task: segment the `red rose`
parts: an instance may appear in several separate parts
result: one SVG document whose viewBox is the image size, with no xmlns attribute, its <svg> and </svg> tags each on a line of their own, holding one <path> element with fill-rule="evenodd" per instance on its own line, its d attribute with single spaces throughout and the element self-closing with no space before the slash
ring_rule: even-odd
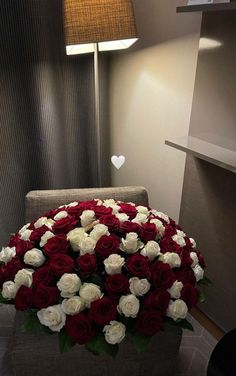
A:
<svg viewBox="0 0 236 376">
<path fill-rule="evenodd" d="M 155 240 L 155 239 L 157 235 L 157 229 L 155 224 L 153 223 L 145 223 L 141 225 L 139 233 L 141 240 L 144 240 L 142 241 L 147 242 L 151 240 Z"/>
<path fill-rule="evenodd" d="M 172 252 L 178 252 L 176 251 L 180 250 L 180 246 L 171 238 L 165 236 L 161 239 L 160 244 L 161 253 Z"/>
<path fill-rule="evenodd" d="M 165 226 L 164 236 L 167 238 L 170 238 L 177 233 L 176 228 L 171 226 L 171 224 L 170 226 L 169 224 Z"/>
<path fill-rule="evenodd" d="M 28 287 L 24 286 L 21 286 L 18 290 L 15 297 L 15 308 L 18 310 L 25 310 L 29 309 L 32 305 L 33 295 L 32 289 Z"/>
<path fill-rule="evenodd" d="M 2 288 L 2 286 L 5 281 L 4 271 L 2 267 L 0 267 L 0 288 Z"/>
<path fill-rule="evenodd" d="M 78 204 L 79 205 L 69 207 L 68 206 L 66 210 L 70 216 L 72 216 L 78 220 L 80 220 L 80 217 L 84 209 Z"/>
<path fill-rule="evenodd" d="M 112 215 L 106 215 L 102 216 L 99 220 L 99 222 L 107 226 L 110 232 L 116 232 L 119 228 L 120 223 L 117 217 L 116 216 L 111 214 Z"/>
<path fill-rule="evenodd" d="M 78 257 L 76 261 L 80 269 L 80 275 L 85 278 L 97 270 L 97 267 L 96 256 L 92 254 L 88 254 L 88 253 L 84 255 Z"/>
<path fill-rule="evenodd" d="M 138 253 L 137 253 L 135 254 L 134 254 L 129 257 L 128 258 L 125 265 L 130 274 L 133 276 L 145 278 L 149 278 L 150 276 L 149 259 L 146 257 Z"/>
<path fill-rule="evenodd" d="M 107 215 L 111 215 L 112 213 L 112 209 L 111 207 L 107 207 L 103 205 L 98 205 L 94 207 L 94 211 L 96 216 L 96 218 L 100 218 L 102 216 Z"/>
<path fill-rule="evenodd" d="M 33 245 L 31 241 L 25 241 L 21 239 L 20 240 L 19 234 L 18 234 L 11 238 L 9 245 L 11 247 L 15 246 L 16 250 L 16 254 L 20 257 L 23 257 L 26 252 L 27 251 L 32 249 L 33 247 Z"/>
<path fill-rule="evenodd" d="M 126 277 L 122 274 L 113 274 L 115 275 L 110 275 L 106 278 L 105 287 L 108 293 L 111 294 L 118 294 L 120 295 L 125 294 L 128 292 L 129 286 L 129 281 L 127 277 Z"/>
<path fill-rule="evenodd" d="M 162 320 L 161 313 L 155 310 L 147 310 L 139 313 L 137 317 L 136 327 L 137 331 L 141 333 L 146 336 L 152 336 L 162 329 Z"/>
<path fill-rule="evenodd" d="M 130 204 L 124 203 L 120 203 L 118 204 L 120 207 L 119 213 L 120 211 L 120 213 L 124 213 L 128 215 L 130 220 L 134 219 L 136 217 L 137 211 L 136 207 Z"/>
<path fill-rule="evenodd" d="M 129 221 L 125 221 L 121 223 L 120 224 L 120 228 L 121 232 L 125 234 L 130 232 L 134 232 L 138 233 L 138 232 L 140 228 L 140 226 L 136 223 L 134 223 Z"/>
<path fill-rule="evenodd" d="M 75 228 L 78 222 L 79 221 L 72 216 L 68 215 L 67 217 L 57 220 L 54 224 L 52 228 L 53 232 L 57 234 L 59 233 L 63 233 L 65 234 Z"/>
<path fill-rule="evenodd" d="M 179 267 L 181 268 L 176 268 L 174 271 L 175 275 L 177 280 L 183 283 L 184 285 L 189 283 L 193 286 L 195 286 L 196 282 L 196 279 L 194 273 L 192 269 L 188 267 Z"/>
<path fill-rule="evenodd" d="M 33 230 L 30 236 L 30 241 L 34 242 L 35 243 L 39 243 L 41 239 L 41 238 L 47 230 L 48 232 L 49 230 L 49 228 L 45 225 L 42 226 L 36 229 L 33 229 Z"/>
<path fill-rule="evenodd" d="M 61 255 L 54 255 L 50 258 L 49 265 L 54 273 L 58 276 L 60 276 L 64 274 L 64 273 L 68 273 L 72 272 L 74 266 L 74 262 L 72 258 L 67 255 L 63 254 L 59 254 Z"/>
<path fill-rule="evenodd" d="M 59 254 L 66 253 L 68 249 L 68 242 L 65 234 L 60 234 L 58 235 L 53 237 L 49 239 L 43 248 L 44 252 L 50 257 L 55 254 Z"/>
<path fill-rule="evenodd" d="M 152 264 L 151 269 L 151 281 L 152 283 L 155 288 L 167 289 L 171 287 L 173 283 L 176 279 L 175 275 L 172 270 L 168 263 L 164 263 L 162 262 L 157 260 Z"/>
<path fill-rule="evenodd" d="M 153 292 L 150 292 L 146 297 L 144 303 L 145 307 L 149 309 L 154 309 L 159 311 L 163 314 L 165 314 L 167 309 L 169 305 L 170 299 L 170 295 L 167 291 L 163 290 L 157 290 Z"/>
<path fill-rule="evenodd" d="M 102 297 L 102 298 L 92 302 L 90 307 L 89 316 L 91 320 L 95 322 L 99 325 L 105 325 L 109 323 L 116 318 L 116 316 L 117 312 L 116 307 L 113 303 L 110 298 L 106 297 Z"/>
<path fill-rule="evenodd" d="M 184 238 L 186 245 L 182 248 L 185 250 L 189 252 L 192 252 L 193 248 L 192 250 L 192 245 L 189 238 L 186 236 Z"/>
<path fill-rule="evenodd" d="M 199 261 L 200 266 L 203 268 L 207 267 L 206 266 L 204 258 L 201 253 L 200 251 L 196 251 L 197 256 Z"/>
<path fill-rule="evenodd" d="M 59 290 L 55 287 L 50 287 L 42 285 L 40 285 L 36 290 L 34 293 L 33 298 L 33 304 L 38 308 L 45 308 L 52 305 L 56 304 L 57 300 L 59 296 Z"/>
<path fill-rule="evenodd" d="M 180 257 L 181 261 L 181 265 L 184 266 L 191 266 L 191 265 L 193 261 L 190 255 L 189 251 L 186 250 L 185 247 L 184 248 L 180 248 L 177 252 Z"/>
<path fill-rule="evenodd" d="M 33 275 L 33 286 L 39 287 L 37 286 L 41 284 L 47 286 L 51 285 L 54 281 L 55 279 L 55 275 L 49 265 L 44 265 L 46 266 L 41 267 L 34 272 Z"/>
<path fill-rule="evenodd" d="M 5 281 L 14 280 L 14 278 L 17 272 L 23 268 L 23 266 L 20 260 L 16 255 L 11 261 L 9 261 L 3 269 L 4 279 Z"/>
<path fill-rule="evenodd" d="M 95 252 L 99 254 L 99 256 L 103 259 L 107 258 L 110 255 L 115 253 L 119 253 L 119 248 L 120 242 L 119 238 L 114 235 L 104 235 L 96 242 Z"/>
<path fill-rule="evenodd" d="M 190 284 L 185 284 L 181 290 L 181 299 L 185 301 L 186 305 L 187 305 L 189 310 L 193 307 L 197 305 L 198 299 L 198 290 L 195 288 Z"/>
<path fill-rule="evenodd" d="M 94 210 L 94 208 L 97 204 L 97 200 L 87 200 L 89 201 L 79 202 L 79 206 L 83 209 L 81 210 Z"/>
<path fill-rule="evenodd" d="M 83 313 L 81 313 L 71 316 L 67 316 L 66 323 L 66 331 L 68 335 L 78 343 L 81 344 L 85 344 L 93 338 L 96 334 L 95 328 L 94 327 L 91 321 L 88 317 L 88 316 Z"/>
</svg>

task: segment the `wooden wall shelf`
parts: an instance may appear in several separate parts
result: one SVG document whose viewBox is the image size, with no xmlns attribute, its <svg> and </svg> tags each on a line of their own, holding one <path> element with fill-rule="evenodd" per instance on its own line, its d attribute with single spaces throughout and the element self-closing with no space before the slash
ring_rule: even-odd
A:
<svg viewBox="0 0 236 376">
<path fill-rule="evenodd" d="M 188 153 L 194 156 L 228 170 L 232 172 L 236 173 L 236 152 L 222 147 L 202 140 L 191 136 L 186 137 L 182 137 L 171 140 L 166 140 L 165 143 L 167 145 Z"/>
<path fill-rule="evenodd" d="M 229 3 L 224 3 L 206 4 L 194 5 L 184 6 L 180 6 L 176 8 L 177 13 L 186 12 L 213 11 L 219 11 L 236 10 L 236 1 Z"/>
</svg>

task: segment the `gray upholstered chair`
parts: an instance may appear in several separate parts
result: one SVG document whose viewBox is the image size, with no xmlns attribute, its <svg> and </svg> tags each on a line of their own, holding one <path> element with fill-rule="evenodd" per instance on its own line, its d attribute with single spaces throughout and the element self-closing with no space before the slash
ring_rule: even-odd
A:
<svg viewBox="0 0 236 376">
<path fill-rule="evenodd" d="M 174 366 L 180 343 L 182 334 L 181 330 L 166 332 L 161 332 L 152 338 L 147 351 L 138 355 L 129 343 L 122 343 L 119 353 L 116 359 L 114 360 L 105 355 L 97 357 L 91 354 L 82 346 L 76 345 L 73 349 L 66 353 L 60 354 L 58 349 L 57 338 L 54 336 L 41 335 L 33 333 L 22 333 L 20 327 L 23 317 L 22 312 L 17 312 L 15 319 L 14 328 L 9 350 L 11 364 L 15 376 L 54 376 L 97 376 L 104 375 L 125 376 L 129 375 L 170 376 L 174 375 Z M 82 201 L 97 198 L 112 198 L 143 205 L 148 204 L 148 194 L 144 187 L 118 187 L 116 188 L 74 189 L 66 190 L 34 191 L 28 193 L 26 197 L 26 222 L 31 221 L 41 215 L 47 210 L 55 208 L 59 205 L 77 200 Z"/>
</svg>

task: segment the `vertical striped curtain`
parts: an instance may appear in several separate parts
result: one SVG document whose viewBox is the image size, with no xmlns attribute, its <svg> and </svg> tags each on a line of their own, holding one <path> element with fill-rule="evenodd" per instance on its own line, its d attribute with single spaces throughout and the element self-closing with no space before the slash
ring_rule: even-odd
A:
<svg viewBox="0 0 236 376">
<path fill-rule="evenodd" d="M 0 245 L 4 245 L 10 234 L 18 230 L 19 226 L 24 225 L 24 197 L 27 192 L 34 189 L 48 189 L 98 187 L 96 134 L 94 120 L 94 100 L 93 55 L 65 56 L 63 33 L 62 4 L 61 0 L 1 0 L 0 5 Z M 107 59 L 103 56 L 101 62 L 102 126 L 101 132 L 102 144 L 102 186 L 110 186 L 109 149 L 109 136 L 107 127 L 106 84 Z"/>
</svg>

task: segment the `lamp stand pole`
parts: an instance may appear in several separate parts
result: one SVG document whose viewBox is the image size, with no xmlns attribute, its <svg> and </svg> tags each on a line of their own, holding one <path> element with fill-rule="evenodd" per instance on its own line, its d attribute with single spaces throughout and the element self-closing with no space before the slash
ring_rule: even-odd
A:
<svg viewBox="0 0 236 376">
<path fill-rule="evenodd" d="M 95 119 L 96 131 L 97 151 L 97 176 L 98 186 L 101 187 L 101 134 L 100 113 L 100 95 L 99 74 L 99 69 L 98 48 L 98 43 L 94 43 L 94 87 L 95 93 L 94 91 L 95 97 Z"/>
</svg>

